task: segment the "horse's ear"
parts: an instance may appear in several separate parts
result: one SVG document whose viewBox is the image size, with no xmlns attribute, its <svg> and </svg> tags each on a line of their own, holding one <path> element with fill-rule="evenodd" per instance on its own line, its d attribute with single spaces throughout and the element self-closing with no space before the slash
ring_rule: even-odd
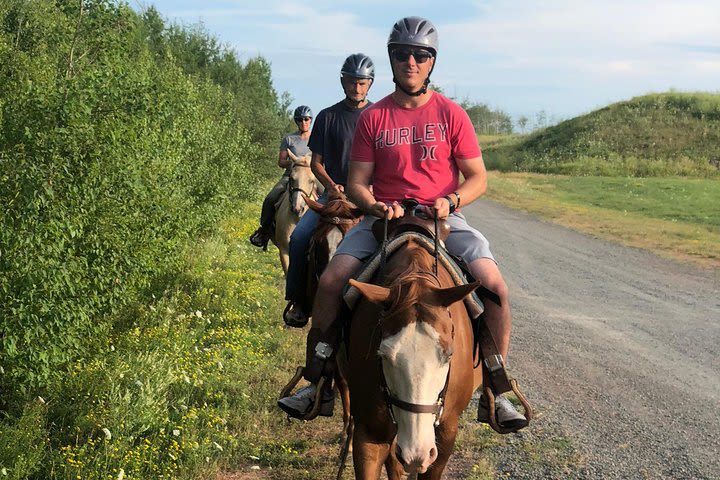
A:
<svg viewBox="0 0 720 480">
<path fill-rule="evenodd" d="M 438 304 L 445 307 L 448 307 L 454 303 L 461 300 L 483 284 L 478 281 L 471 283 L 458 286 L 440 289 L 434 289 L 434 296 Z"/>
<path fill-rule="evenodd" d="M 379 304 L 387 301 L 390 296 L 390 290 L 385 287 L 357 281 L 350 278 L 349 282 L 353 287 L 357 288 L 364 297 L 373 303 Z"/>
<path fill-rule="evenodd" d="M 318 213 L 321 213 L 324 208 L 324 205 L 314 200 L 309 197 L 303 192 L 301 194 L 307 205 L 313 210 Z"/>
<path fill-rule="evenodd" d="M 287 152 L 289 157 L 293 163 L 297 162 L 299 158 L 289 149 L 287 149 Z"/>
</svg>

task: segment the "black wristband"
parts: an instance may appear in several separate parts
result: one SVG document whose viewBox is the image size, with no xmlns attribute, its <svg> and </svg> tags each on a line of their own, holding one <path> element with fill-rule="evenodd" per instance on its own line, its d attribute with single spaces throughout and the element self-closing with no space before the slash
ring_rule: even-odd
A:
<svg viewBox="0 0 720 480">
<path fill-rule="evenodd" d="M 444 197 L 449 203 L 449 213 L 451 214 L 455 211 L 456 207 L 455 203 L 454 203 L 449 195 L 447 195 Z"/>
<path fill-rule="evenodd" d="M 453 192 L 457 199 L 456 208 L 460 208 L 461 200 L 460 201 L 460 196 L 458 192 Z"/>
</svg>

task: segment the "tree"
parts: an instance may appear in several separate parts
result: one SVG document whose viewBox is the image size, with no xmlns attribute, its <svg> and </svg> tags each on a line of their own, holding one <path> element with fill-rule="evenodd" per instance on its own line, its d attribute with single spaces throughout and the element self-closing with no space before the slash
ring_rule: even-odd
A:
<svg viewBox="0 0 720 480">
<path fill-rule="evenodd" d="M 529 121 L 528 117 L 524 115 L 522 115 L 518 118 L 517 123 L 519 128 L 521 132 L 525 132 L 525 129 Z"/>
</svg>

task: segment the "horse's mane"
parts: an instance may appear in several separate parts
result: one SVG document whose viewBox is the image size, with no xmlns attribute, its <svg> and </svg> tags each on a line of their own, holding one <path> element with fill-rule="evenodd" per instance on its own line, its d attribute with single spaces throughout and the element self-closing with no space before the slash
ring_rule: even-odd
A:
<svg viewBox="0 0 720 480">
<path fill-rule="evenodd" d="M 347 200 L 344 194 L 331 194 L 328 201 L 324 206 L 320 213 L 321 217 L 328 218 L 336 217 L 340 219 L 353 219 L 357 217 L 354 213 L 355 205 Z M 319 222 L 312 237 L 317 241 L 323 239 L 332 228 L 340 228 L 345 234 L 354 224 L 342 224 L 338 225 L 330 223 Z"/>
<path fill-rule="evenodd" d="M 406 310 L 415 307 L 422 311 L 426 309 L 421 301 L 421 294 L 425 290 L 424 283 L 432 277 L 427 275 L 433 271 L 434 260 L 431 254 L 423 247 L 411 239 L 407 244 L 405 249 L 395 253 L 393 257 L 393 263 L 384 277 L 390 281 L 388 287 L 391 291 L 390 298 L 394 299 L 391 304 L 387 306 L 385 314 L 389 317 L 402 313 Z M 404 257 L 397 256 L 404 255 Z"/>
</svg>

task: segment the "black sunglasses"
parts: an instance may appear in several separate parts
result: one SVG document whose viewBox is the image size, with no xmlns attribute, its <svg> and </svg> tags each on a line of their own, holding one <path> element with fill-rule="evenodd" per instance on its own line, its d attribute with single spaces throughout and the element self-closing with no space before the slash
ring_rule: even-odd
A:
<svg viewBox="0 0 720 480">
<path fill-rule="evenodd" d="M 404 62 L 408 61 L 411 54 L 414 58 L 416 63 L 421 64 L 426 62 L 433 57 L 432 53 L 427 50 L 421 49 L 398 48 L 392 50 L 392 56 L 396 61 L 400 62 Z"/>
<path fill-rule="evenodd" d="M 295 120 L 296 121 L 298 122 L 303 121 L 310 121 L 311 119 L 311 117 L 296 117 Z"/>
</svg>

